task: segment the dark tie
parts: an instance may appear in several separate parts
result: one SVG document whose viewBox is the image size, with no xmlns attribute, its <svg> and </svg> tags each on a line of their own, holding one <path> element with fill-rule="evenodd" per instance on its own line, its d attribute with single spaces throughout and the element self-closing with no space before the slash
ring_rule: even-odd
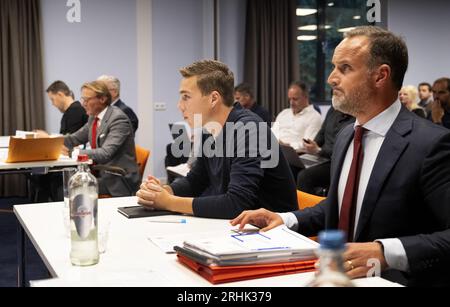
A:
<svg viewBox="0 0 450 307">
<path fill-rule="evenodd" d="M 356 206 L 361 169 L 363 158 L 362 138 L 364 134 L 365 130 L 362 126 L 356 126 L 355 130 L 354 141 L 353 157 L 346 185 L 341 208 L 338 228 L 346 232 L 348 236 L 348 242 L 353 242 L 353 237 L 355 225 Z"/>
<path fill-rule="evenodd" d="M 97 130 L 99 118 L 97 116 L 94 120 L 92 128 L 92 142 L 91 147 L 92 149 L 96 149 L 97 147 Z"/>
</svg>

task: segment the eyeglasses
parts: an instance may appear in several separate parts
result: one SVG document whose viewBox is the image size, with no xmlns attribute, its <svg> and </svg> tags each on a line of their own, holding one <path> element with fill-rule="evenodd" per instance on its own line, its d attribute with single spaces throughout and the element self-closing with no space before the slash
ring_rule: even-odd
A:
<svg viewBox="0 0 450 307">
<path fill-rule="evenodd" d="M 97 98 L 97 96 L 92 96 L 94 97 L 81 97 L 81 99 L 80 99 L 82 103 L 87 103 L 91 100 L 95 98 Z"/>
</svg>

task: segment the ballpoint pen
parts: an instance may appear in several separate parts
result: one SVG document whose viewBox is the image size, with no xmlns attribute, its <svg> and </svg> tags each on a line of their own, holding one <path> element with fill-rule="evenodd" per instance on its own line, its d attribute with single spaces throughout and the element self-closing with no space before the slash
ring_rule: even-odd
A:
<svg viewBox="0 0 450 307">
<path fill-rule="evenodd" d="M 179 220 L 150 220 L 147 222 L 154 223 L 173 223 L 186 224 L 187 222 L 187 220 L 185 219 L 181 219 Z"/>
</svg>

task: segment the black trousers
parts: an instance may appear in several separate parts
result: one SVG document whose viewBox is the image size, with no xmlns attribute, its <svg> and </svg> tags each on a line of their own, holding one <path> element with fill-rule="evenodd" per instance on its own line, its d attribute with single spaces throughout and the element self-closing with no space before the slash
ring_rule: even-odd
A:
<svg viewBox="0 0 450 307">
<path fill-rule="evenodd" d="M 324 190 L 328 191 L 330 183 L 330 172 L 331 162 L 326 163 L 311 167 L 307 169 L 300 170 L 297 176 L 297 187 L 298 189 L 307 193 L 323 196 L 325 196 Z"/>
</svg>

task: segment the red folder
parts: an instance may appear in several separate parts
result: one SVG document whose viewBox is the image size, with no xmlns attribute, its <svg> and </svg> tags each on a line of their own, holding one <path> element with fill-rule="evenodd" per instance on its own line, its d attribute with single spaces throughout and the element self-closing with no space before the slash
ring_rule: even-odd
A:
<svg viewBox="0 0 450 307">
<path fill-rule="evenodd" d="M 314 271 L 316 260 L 267 264 L 246 265 L 238 266 L 227 266 L 207 265 L 201 264 L 183 255 L 177 254 L 178 260 L 179 262 L 193 270 L 213 284 L 225 283 L 245 280 L 259 278 L 271 277 L 280 275 L 300 273 Z"/>
</svg>

